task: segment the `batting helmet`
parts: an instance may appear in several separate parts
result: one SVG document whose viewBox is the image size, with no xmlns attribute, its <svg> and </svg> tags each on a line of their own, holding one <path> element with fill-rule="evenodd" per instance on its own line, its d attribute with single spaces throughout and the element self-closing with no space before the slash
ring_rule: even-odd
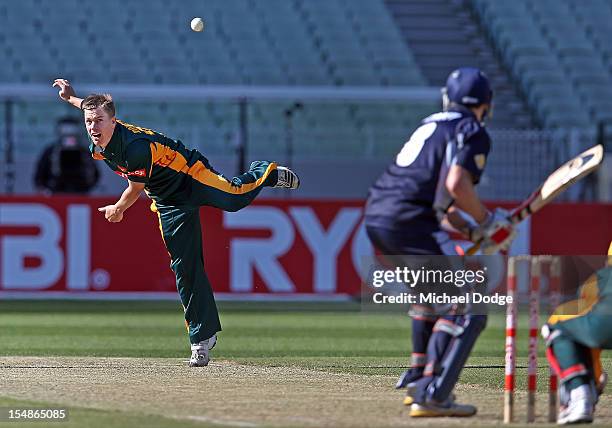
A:
<svg viewBox="0 0 612 428">
<path fill-rule="evenodd" d="M 471 67 L 463 67 L 453 71 L 447 79 L 446 86 L 442 91 L 445 103 L 454 103 L 469 106 L 477 106 L 483 104 L 490 104 L 492 100 L 493 94 L 488 78 L 481 70 Z"/>
</svg>

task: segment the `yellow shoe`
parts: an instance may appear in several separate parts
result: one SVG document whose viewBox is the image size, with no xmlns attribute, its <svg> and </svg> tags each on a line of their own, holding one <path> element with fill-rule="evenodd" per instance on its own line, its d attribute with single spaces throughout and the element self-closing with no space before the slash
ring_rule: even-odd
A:
<svg viewBox="0 0 612 428">
<path fill-rule="evenodd" d="M 411 405 L 410 416 L 413 417 L 467 417 L 475 415 L 477 411 L 476 407 L 471 405 L 464 405 L 451 402 L 444 404 L 445 405 L 428 402 L 427 404 L 422 404 L 414 403 Z"/>
<path fill-rule="evenodd" d="M 416 386 L 412 383 L 411 383 L 406 386 L 406 395 L 403 402 L 404 405 L 409 406 L 413 404 L 414 402 L 414 395 L 417 391 L 416 390 Z"/>
</svg>

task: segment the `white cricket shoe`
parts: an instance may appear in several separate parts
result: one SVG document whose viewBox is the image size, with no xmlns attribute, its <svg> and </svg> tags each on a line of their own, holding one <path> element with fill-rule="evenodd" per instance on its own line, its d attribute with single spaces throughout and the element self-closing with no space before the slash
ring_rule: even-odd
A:
<svg viewBox="0 0 612 428">
<path fill-rule="evenodd" d="M 200 342 L 196 344 L 191 344 L 191 349 L 192 353 L 189 362 L 189 367 L 200 367 L 207 366 L 210 361 L 209 351 L 215 347 L 217 339 L 215 334 L 212 337 L 206 340 Z"/>
<path fill-rule="evenodd" d="M 300 183 L 299 177 L 291 170 L 286 167 L 282 166 L 277 166 L 276 170 L 278 174 L 277 184 L 273 187 L 277 188 L 281 188 L 296 189 L 299 187 Z"/>
<path fill-rule="evenodd" d="M 570 391 L 570 399 L 568 405 L 560 410 L 557 422 L 558 425 L 585 423 L 589 423 L 593 422 L 594 404 L 591 390 L 588 385 L 582 385 Z"/>
</svg>

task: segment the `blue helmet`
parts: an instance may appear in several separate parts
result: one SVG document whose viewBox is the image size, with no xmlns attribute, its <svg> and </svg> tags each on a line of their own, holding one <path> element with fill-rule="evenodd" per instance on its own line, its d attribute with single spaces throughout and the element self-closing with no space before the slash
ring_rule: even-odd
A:
<svg viewBox="0 0 612 428">
<path fill-rule="evenodd" d="M 488 78 L 481 70 L 471 67 L 463 67 L 453 71 L 447 79 L 446 86 L 443 90 L 443 95 L 445 103 L 454 103 L 469 106 L 477 106 L 483 104 L 490 104 L 492 100 L 493 94 Z"/>
</svg>

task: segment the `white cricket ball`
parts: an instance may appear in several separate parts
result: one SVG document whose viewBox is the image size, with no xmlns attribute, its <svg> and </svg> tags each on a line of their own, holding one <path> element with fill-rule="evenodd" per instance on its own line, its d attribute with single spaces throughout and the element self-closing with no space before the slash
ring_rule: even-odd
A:
<svg viewBox="0 0 612 428">
<path fill-rule="evenodd" d="M 193 18 L 190 24 L 192 30 L 196 32 L 200 32 L 203 31 L 204 27 L 204 22 L 202 18 L 198 17 L 194 18 Z"/>
</svg>

